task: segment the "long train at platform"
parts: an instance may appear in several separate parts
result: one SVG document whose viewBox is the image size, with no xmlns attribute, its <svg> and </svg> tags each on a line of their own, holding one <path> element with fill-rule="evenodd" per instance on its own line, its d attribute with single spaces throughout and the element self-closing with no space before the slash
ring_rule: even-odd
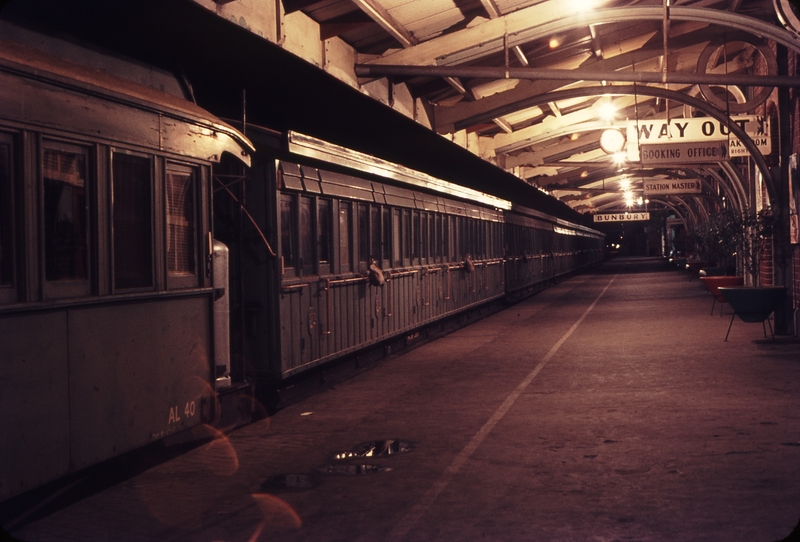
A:
<svg viewBox="0 0 800 542">
<path fill-rule="evenodd" d="M 249 125 L 247 133 L 257 147 L 252 168 L 217 168 L 215 179 L 215 235 L 231 248 L 232 341 L 234 380 L 254 379 L 266 390 L 279 388 L 309 372 L 365 349 L 386 351 L 420 338 L 443 321 L 461 317 L 493 302 L 519 299 L 569 274 L 599 263 L 604 257 L 604 234 L 580 224 L 563 219 L 299 133 L 277 133 Z"/>
<path fill-rule="evenodd" d="M 5 24 L 0 51 L 0 407 L 0 502 L 82 469 L 199 427 L 235 425 L 252 414 L 255 392 L 275 398 L 292 381 L 353 356 L 425 334 L 425 330 L 491 304 L 525 295 L 603 259 L 604 236 L 592 228 L 297 133 L 281 133 L 222 120 L 194 104 L 188 82 L 167 72 L 70 43 L 58 43 Z M 72 58 L 54 57 L 45 50 L 57 50 Z"/>
</svg>

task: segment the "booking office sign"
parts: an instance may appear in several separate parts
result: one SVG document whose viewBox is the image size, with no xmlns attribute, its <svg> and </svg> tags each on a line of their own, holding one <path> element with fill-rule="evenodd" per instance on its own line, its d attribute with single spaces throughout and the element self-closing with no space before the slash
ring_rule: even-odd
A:
<svg viewBox="0 0 800 542">
<path fill-rule="evenodd" d="M 665 120 L 628 121 L 627 130 L 627 160 L 631 162 L 640 162 L 644 165 L 673 165 L 699 163 L 710 163 L 728 160 L 733 157 L 750 156 L 744 145 L 730 130 L 726 123 L 706 117 L 699 118 L 680 118 Z M 769 121 L 768 117 L 755 115 L 731 117 L 730 122 L 735 123 L 749 135 L 763 155 L 770 154 L 772 149 Z"/>
</svg>

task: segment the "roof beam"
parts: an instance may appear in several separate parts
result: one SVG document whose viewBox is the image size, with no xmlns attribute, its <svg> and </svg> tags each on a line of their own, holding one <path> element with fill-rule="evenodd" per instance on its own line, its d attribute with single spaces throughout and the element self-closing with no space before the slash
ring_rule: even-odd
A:
<svg viewBox="0 0 800 542">
<path fill-rule="evenodd" d="M 351 0 L 353 3 L 368 15 L 386 31 L 406 48 L 409 48 L 421 43 L 402 25 L 376 0 Z"/>
<path fill-rule="evenodd" d="M 515 68 L 468 66 L 440 66 L 374 65 L 356 64 L 354 69 L 359 77 L 386 76 L 390 75 L 408 77 L 461 77 L 495 79 L 502 79 L 507 73 L 509 78 L 518 79 L 570 81 L 599 81 L 669 84 L 698 84 L 723 86 L 728 85 L 747 86 L 800 87 L 798 78 L 790 76 L 706 73 L 626 71 L 597 71 L 589 69 L 559 69 Z"/>
<path fill-rule="evenodd" d="M 585 137 L 560 143 L 532 152 L 524 152 L 518 155 L 504 155 L 504 163 L 502 162 L 503 167 L 508 168 L 519 166 L 537 166 L 544 165 L 548 158 L 552 159 L 557 156 L 566 154 L 571 155 L 599 148 L 599 137 L 591 138 Z"/>
<path fill-rule="evenodd" d="M 318 0 L 283 0 L 283 5 L 286 15 L 306 8 L 320 1 Z"/>
<path fill-rule="evenodd" d="M 474 102 L 466 102 L 452 106 L 436 106 L 436 130 L 441 133 L 454 131 L 475 123 L 486 122 L 493 118 L 505 115 L 524 107 L 524 100 L 564 87 L 563 82 L 553 81 L 541 81 L 520 80 L 516 87 L 507 91 L 489 96 Z M 661 53 L 661 48 L 639 49 L 639 42 L 629 50 L 625 50 L 611 58 L 584 63 L 581 69 L 600 71 L 614 71 L 627 68 L 635 63 L 638 67 L 644 62 L 658 58 Z M 689 47 L 708 42 L 710 38 L 707 32 L 695 32 L 682 38 L 684 46 Z"/>
<path fill-rule="evenodd" d="M 380 4 L 378 0 L 350 0 L 400 43 L 406 49 L 414 47 L 420 43 L 418 39 L 412 34 L 401 24 Z M 464 84 L 455 77 L 444 77 L 445 81 L 460 93 L 466 96 L 471 96 L 471 94 Z"/>
<path fill-rule="evenodd" d="M 494 138 L 496 154 L 511 152 L 527 146 L 541 136 L 552 137 L 553 132 L 574 125 L 584 125 L 597 120 L 597 111 L 591 106 L 560 117 L 548 117 L 542 122 L 517 131 L 512 134 L 499 134 Z M 613 101 L 614 106 L 619 110 L 634 104 L 636 97 L 631 95 L 617 98 Z M 606 121 L 594 124 L 595 129 L 611 128 L 613 124 Z"/>
<path fill-rule="evenodd" d="M 480 0 L 490 19 L 496 19 L 501 17 L 499 9 L 494 0 Z M 511 49 L 519 61 L 524 66 L 529 66 L 529 61 L 519 46 L 513 46 Z"/>
<path fill-rule="evenodd" d="M 369 63 L 378 64 L 408 64 L 435 65 L 439 58 L 465 49 L 465 44 L 469 44 L 469 48 L 480 48 L 489 43 L 499 40 L 499 49 L 494 45 L 492 53 L 503 49 L 503 37 L 507 32 L 510 42 L 517 33 L 531 28 L 532 20 L 537 25 L 562 18 L 574 13 L 574 6 L 567 2 L 544 2 L 503 16 L 497 11 L 498 16 L 468 28 L 426 41 L 415 46 L 374 59 Z M 509 43 L 509 46 L 518 45 L 524 42 Z M 353 0 L 358 3 L 366 0 Z M 487 11 L 491 17 L 490 7 Z"/>
<path fill-rule="evenodd" d="M 493 119 L 493 121 L 496 125 L 500 127 L 504 132 L 509 134 L 513 133 L 513 129 L 511 125 L 503 119 L 501 118 L 497 118 Z"/>
<path fill-rule="evenodd" d="M 480 0 L 490 18 L 496 18 L 500 17 L 500 13 L 498 8 L 493 0 Z"/>
<path fill-rule="evenodd" d="M 572 2 L 543 2 L 453 33 L 429 40 L 401 51 L 390 53 L 369 62 L 375 64 L 418 65 L 450 65 L 468 62 L 502 51 L 506 43 L 503 36 L 508 35 L 507 45 L 511 47 L 535 40 L 596 24 L 650 20 L 662 21 L 664 16 L 663 6 L 644 6 L 602 9 L 577 13 Z M 743 31 L 776 41 L 800 53 L 800 37 L 773 24 L 735 13 L 715 9 L 687 7 L 675 7 L 670 9 L 670 20 L 709 23 Z M 358 3 L 376 0 L 353 0 Z"/>
</svg>

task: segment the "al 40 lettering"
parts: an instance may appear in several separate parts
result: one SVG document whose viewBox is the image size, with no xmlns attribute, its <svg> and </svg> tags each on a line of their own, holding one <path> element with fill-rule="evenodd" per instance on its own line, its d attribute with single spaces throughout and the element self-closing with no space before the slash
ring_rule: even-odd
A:
<svg viewBox="0 0 800 542">
<path fill-rule="evenodd" d="M 170 407 L 169 415 L 168 420 L 168 424 L 177 423 L 181 421 L 179 406 L 175 405 L 174 407 Z M 195 401 L 188 401 L 184 406 L 182 414 L 187 418 L 193 417 L 196 413 L 196 405 Z"/>
</svg>

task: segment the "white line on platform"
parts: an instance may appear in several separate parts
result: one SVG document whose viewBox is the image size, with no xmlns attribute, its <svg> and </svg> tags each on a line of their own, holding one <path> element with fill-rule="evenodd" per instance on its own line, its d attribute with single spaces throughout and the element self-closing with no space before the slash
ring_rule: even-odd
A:
<svg viewBox="0 0 800 542">
<path fill-rule="evenodd" d="M 430 487 L 420 501 L 411 509 L 388 535 L 387 542 L 399 542 L 403 540 L 446 488 L 451 481 L 481 444 L 495 426 L 511 408 L 517 399 L 589 314 L 619 275 L 613 277 L 593 302 L 573 325 L 548 352 L 536 366 L 505 400 L 489 419 L 471 439 L 461 452 L 454 458 L 437 481 Z"/>
</svg>

